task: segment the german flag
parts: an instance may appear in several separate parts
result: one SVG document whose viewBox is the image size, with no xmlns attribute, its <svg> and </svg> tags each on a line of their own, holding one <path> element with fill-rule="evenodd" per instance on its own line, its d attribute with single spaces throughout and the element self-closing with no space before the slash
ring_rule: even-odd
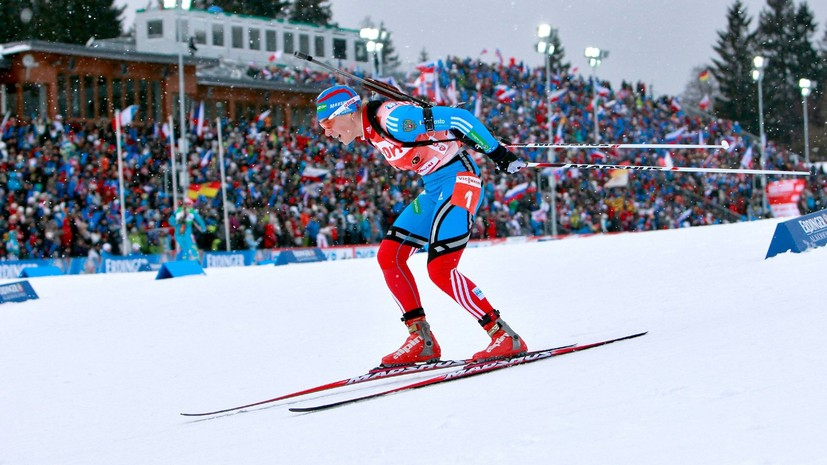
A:
<svg viewBox="0 0 827 465">
<path fill-rule="evenodd" d="M 195 200 L 200 196 L 203 196 L 208 198 L 212 198 L 216 197 L 221 187 L 221 182 L 208 182 L 210 183 L 198 184 L 191 184 L 188 189 L 187 196 L 189 198 Z"/>
</svg>

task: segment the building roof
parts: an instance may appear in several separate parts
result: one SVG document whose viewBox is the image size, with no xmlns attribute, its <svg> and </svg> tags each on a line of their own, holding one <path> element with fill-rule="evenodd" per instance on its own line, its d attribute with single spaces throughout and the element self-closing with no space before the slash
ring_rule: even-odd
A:
<svg viewBox="0 0 827 465">
<path fill-rule="evenodd" d="M 134 44 L 128 41 L 116 40 L 97 41 L 91 40 L 86 46 L 82 45 L 42 41 L 38 40 L 30 40 L 0 44 L 0 57 L 29 52 L 39 52 L 88 57 L 137 62 L 171 64 L 177 63 L 178 55 L 138 52 L 134 50 Z M 218 65 L 218 59 L 206 58 L 184 54 L 183 58 L 185 64 L 194 65 Z"/>
</svg>

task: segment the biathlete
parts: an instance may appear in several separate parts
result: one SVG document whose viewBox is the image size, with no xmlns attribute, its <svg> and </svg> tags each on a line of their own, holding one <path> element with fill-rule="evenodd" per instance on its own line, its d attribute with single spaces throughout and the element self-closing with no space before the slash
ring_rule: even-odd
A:
<svg viewBox="0 0 827 465">
<path fill-rule="evenodd" d="M 408 328 L 409 336 L 399 349 L 382 358 L 383 367 L 439 360 L 441 349 L 429 326 L 414 277 L 406 262 L 417 250 L 425 248 L 428 252 L 427 267 L 431 280 L 478 321 L 491 337 L 490 345 L 470 358 L 480 360 L 518 355 L 527 352 L 526 343 L 503 320 L 479 287 L 457 269 L 482 199 L 482 185 L 479 168 L 465 149 L 467 145 L 486 154 L 500 170 L 513 174 L 527 165 L 497 141 L 480 121 L 464 109 L 439 106 L 425 108 L 406 101 L 370 101 L 363 106 L 359 95 L 350 86 L 338 85 L 324 90 L 316 99 L 318 120 L 326 135 L 348 144 L 359 138 L 379 151 L 390 165 L 399 170 L 412 171 L 423 177 L 424 190 L 409 204 L 395 221 L 380 244 L 377 257 L 387 285 L 403 314 L 402 320 Z"/>
</svg>

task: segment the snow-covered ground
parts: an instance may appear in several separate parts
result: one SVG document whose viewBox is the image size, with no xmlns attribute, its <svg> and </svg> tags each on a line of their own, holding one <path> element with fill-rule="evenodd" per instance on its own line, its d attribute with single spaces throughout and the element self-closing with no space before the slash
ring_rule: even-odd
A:
<svg viewBox="0 0 827 465">
<path fill-rule="evenodd" d="M 374 260 L 207 270 L 207 275 L 157 281 L 151 273 L 31 278 L 40 300 L 0 306 L 0 465 L 293 464 L 751 464 L 824 464 L 827 457 L 824 435 L 827 418 L 827 308 L 825 296 L 826 248 L 764 260 L 776 222 L 764 222 L 573 239 L 466 250 L 463 267 L 532 348 L 591 341 L 648 329 L 644 337 L 504 371 L 313 414 L 291 414 L 287 405 L 310 405 L 377 389 L 369 383 L 352 392 L 295 401 L 197 422 L 178 413 L 211 410 L 257 401 L 363 372 L 403 341 L 406 333 Z M 431 323 L 446 358 L 465 358 L 485 345 L 488 337 L 469 316 L 427 281 L 424 254 L 411 258 Z"/>
</svg>

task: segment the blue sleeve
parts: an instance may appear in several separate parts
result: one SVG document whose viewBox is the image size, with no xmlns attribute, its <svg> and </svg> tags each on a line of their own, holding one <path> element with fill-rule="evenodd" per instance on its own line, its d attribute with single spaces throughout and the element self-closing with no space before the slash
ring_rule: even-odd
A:
<svg viewBox="0 0 827 465">
<path fill-rule="evenodd" d="M 432 108 L 434 123 L 434 131 L 458 130 L 476 143 L 480 150 L 488 154 L 500 144 L 482 123 L 467 110 L 452 107 L 436 106 Z M 385 125 L 389 134 L 401 142 L 412 142 L 419 136 L 427 132 L 424 125 L 423 108 L 412 105 L 401 105 L 391 111 L 386 118 Z"/>
</svg>

